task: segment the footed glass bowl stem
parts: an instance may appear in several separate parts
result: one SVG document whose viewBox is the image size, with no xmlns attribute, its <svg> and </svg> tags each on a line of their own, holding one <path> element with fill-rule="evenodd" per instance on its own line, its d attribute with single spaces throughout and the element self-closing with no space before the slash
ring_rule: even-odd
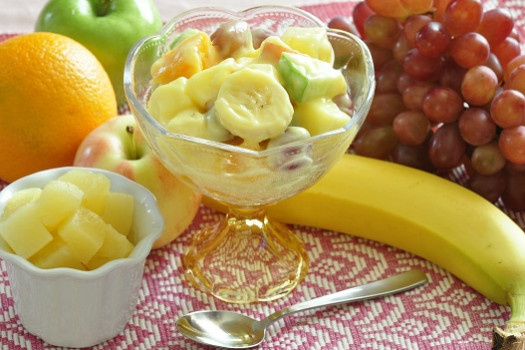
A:
<svg viewBox="0 0 525 350">
<path fill-rule="evenodd" d="M 309 260 L 302 242 L 287 226 L 270 220 L 265 214 L 265 208 L 250 209 L 229 207 L 225 218 L 216 225 L 202 230 L 194 237 L 183 258 L 185 273 L 189 280 L 196 288 L 210 293 L 221 300 L 236 303 L 244 303 L 275 300 L 291 292 L 307 273 Z"/>
</svg>

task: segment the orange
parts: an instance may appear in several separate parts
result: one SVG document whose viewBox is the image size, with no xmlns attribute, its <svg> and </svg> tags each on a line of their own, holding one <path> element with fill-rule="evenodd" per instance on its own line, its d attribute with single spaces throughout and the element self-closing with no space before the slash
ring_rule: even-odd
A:
<svg viewBox="0 0 525 350">
<path fill-rule="evenodd" d="M 116 98 L 109 78 L 100 63 L 91 52 L 79 43 L 62 35 L 42 32 L 18 35 L 0 43 L 0 179 L 10 182 L 34 172 L 55 167 L 72 165 L 77 148 L 87 134 L 105 121 L 118 114 Z"/>
</svg>

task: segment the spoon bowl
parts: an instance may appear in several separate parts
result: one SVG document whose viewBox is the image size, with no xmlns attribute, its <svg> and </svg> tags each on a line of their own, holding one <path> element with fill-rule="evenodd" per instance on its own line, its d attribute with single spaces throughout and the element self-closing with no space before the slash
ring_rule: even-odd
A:
<svg viewBox="0 0 525 350">
<path fill-rule="evenodd" d="M 294 313 L 311 309 L 381 297 L 408 290 L 427 283 L 427 277 L 422 271 L 415 269 L 380 280 L 363 285 L 354 287 L 338 292 L 293 305 L 275 312 L 260 321 L 236 312 L 215 310 L 205 310 L 193 312 L 182 316 L 176 324 L 179 331 L 188 338 L 200 343 L 220 347 L 238 349 L 254 347 L 264 342 L 266 328 L 272 323 L 283 317 Z"/>
<path fill-rule="evenodd" d="M 181 333 L 198 342 L 209 345 L 233 348 L 244 348 L 258 345 L 264 340 L 266 328 L 261 326 L 261 322 L 239 313 L 231 311 L 221 311 L 205 310 L 191 313 L 179 319 L 177 323 L 177 327 Z"/>
</svg>

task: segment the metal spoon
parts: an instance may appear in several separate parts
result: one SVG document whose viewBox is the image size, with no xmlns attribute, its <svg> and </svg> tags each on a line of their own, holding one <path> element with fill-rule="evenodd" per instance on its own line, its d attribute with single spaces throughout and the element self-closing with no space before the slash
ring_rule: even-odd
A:
<svg viewBox="0 0 525 350">
<path fill-rule="evenodd" d="M 181 317 L 176 324 L 179 331 L 187 337 L 199 343 L 226 348 L 247 348 L 254 347 L 263 342 L 267 326 L 285 316 L 290 314 L 315 308 L 323 307 L 385 296 L 408 290 L 426 283 L 428 278 L 422 271 L 415 269 L 360 286 L 354 287 L 297 304 L 277 311 L 260 321 L 238 313 L 229 311 L 218 311 L 208 310 L 192 312 Z"/>
</svg>

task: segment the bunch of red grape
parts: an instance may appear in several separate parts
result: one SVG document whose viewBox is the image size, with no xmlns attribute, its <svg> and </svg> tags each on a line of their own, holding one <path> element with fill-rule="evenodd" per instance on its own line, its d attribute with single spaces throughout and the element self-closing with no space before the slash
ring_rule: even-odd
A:
<svg viewBox="0 0 525 350">
<path fill-rule="evenodd" d="M 352 13 L 353 25 L 348 18 L 341 16 L 335 17 L 328 23 L 329 27 L 352 31 L 363 38 L 372 54 L 376 71 L 376 93 L 367 119 L 353 144 L 354 153 L 388 160 L 443 175 L 460 166 L 464 167 L 468 179 L 465 185 L 494 203 L 501 198 L 507 208 L 520 211 L 525 209 L 525 54 L 521 54 L 519 37 L 509 12 L 501 8 L 486 10 L 479 0 L 368 0 L 357 3 Z"/>
</svg>

